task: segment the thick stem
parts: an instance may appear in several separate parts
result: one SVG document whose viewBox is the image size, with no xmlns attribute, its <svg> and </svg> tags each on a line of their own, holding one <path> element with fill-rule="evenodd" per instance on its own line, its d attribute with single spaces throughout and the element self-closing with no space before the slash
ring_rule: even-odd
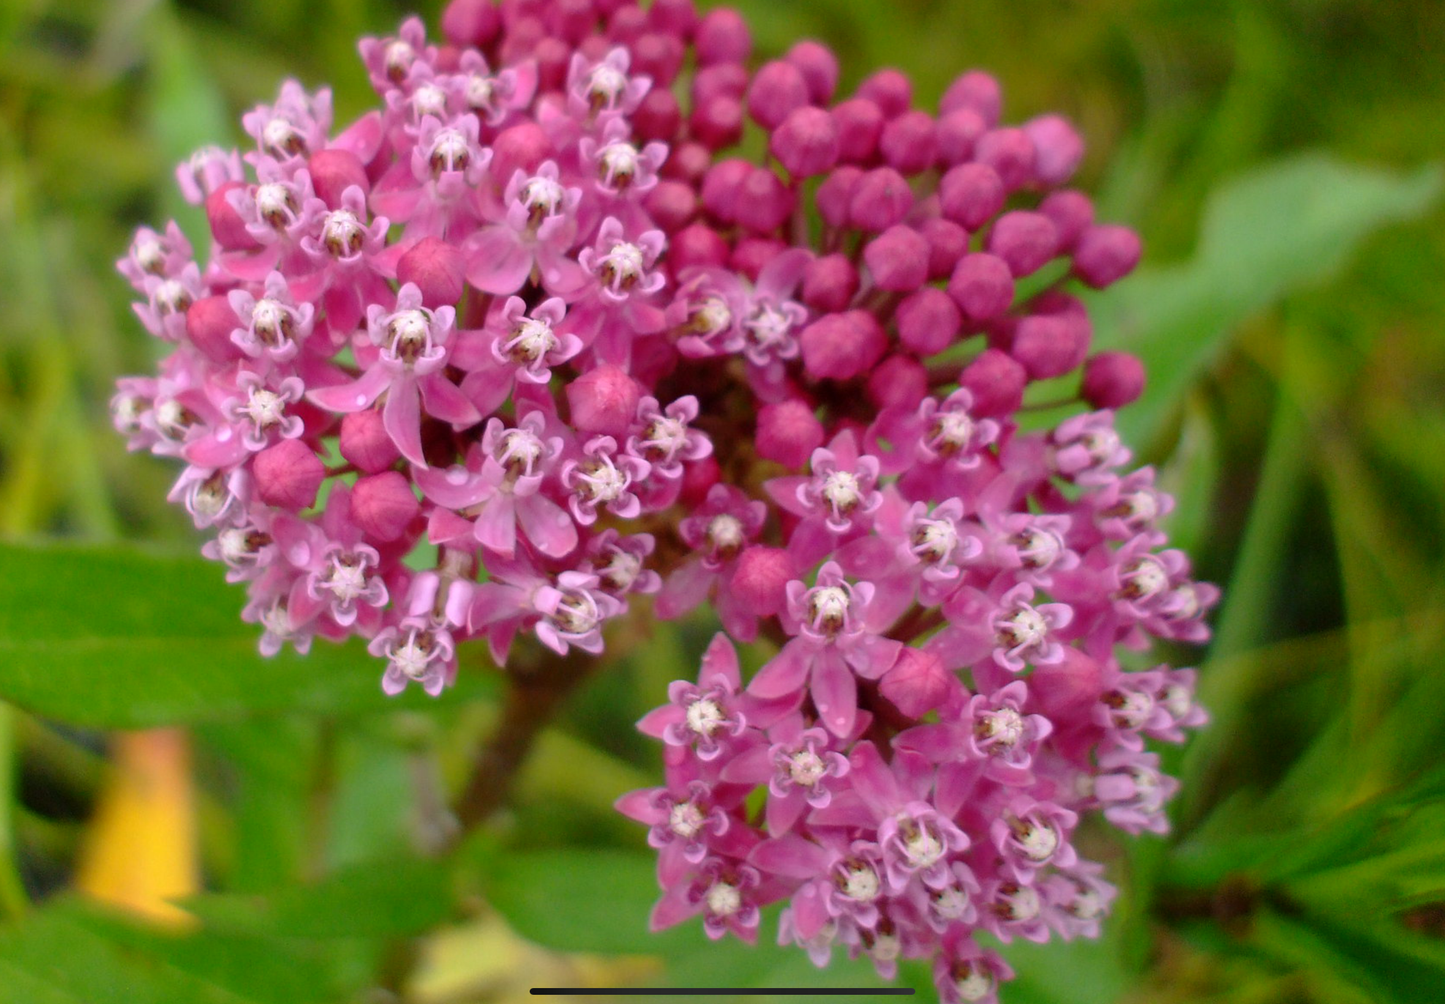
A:
<svg viewBox="0 0 1445 1004">
<path fill-rule="evenodd" d="M 499 722 L 477 757 L 470 779 L 457 804 L 458 839 L 484 822 L 506 801 L 517 773 L 541 731 L 550 721 L 562 703 L 585 677 L 595 663 L 594 657 L 574 648 L 564 657 L 559 658 L 547 653 L 547 659 L 531 663 L 519 663 L 508 674 L 508 683 Z"/>
</svg>

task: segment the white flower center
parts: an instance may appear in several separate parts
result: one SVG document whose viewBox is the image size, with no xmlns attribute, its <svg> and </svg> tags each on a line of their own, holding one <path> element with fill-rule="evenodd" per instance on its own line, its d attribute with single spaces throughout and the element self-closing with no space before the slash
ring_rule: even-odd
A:
<svg viewBox="0 0 1445 1004">
<path fill-rule="evenodd" d="M 449 128 L 441 131 L 435 137 L 428 160 L 429 169 L 434 177 L 446 172 L 465 171 L 471 160 L 471 153 L 467 140 L 458 130 Z"/>
<path fill-rule="evenodd" d="M 997 623 L 997 640 L 1000 645 L 1008 648 L 1029 647 L 1036 645 L 1044 639 L 1048 630 L 1048 624 L 1040 613 L 1031 607 L 1023 607 Z"/>
<path fill-rule="evenodd" d="M 709 540 L 717 553 L 723 557 L 729 557 L 736 554 L 744 544 L 744 530 L 740 520 L 729 514 L 719 514 L 710 520 L 707 531 Z"/>
<path fill-rule="evenodd" d="M 689 801 L 673 805 L 669 813 L 669 827 L 673 833 L 685 839 L 690 839 L 700 831 L 705 821 L 705 817 L 695 803 Z"/>
<path fill-rule="evenodd" d="M 1121 575 L 1123 582 L 1121 593 L 1125 598 L 1133 600 L 1144 600 L 1158 595 L 1168 587 L 1168 572 L 1158 560 L 1148 556 L 1137 559 L 1124 569 Z"/>
<path fill-rule="evenodd" d="M 539 175 L 532 178 L 524 185 L 521 195 L 521 200 L 535 221 L 556 214 L 564 199 L 565 194 L 561 185 L 555 180 Z"/>
<path fill-rule="evenodd" d="M 635 147 L 625 142 L 613 142 L 604 147 L 600 154 L 603 180 L 624 187 L 636 175 L 639 164 L 639 154 Z"/>
<path fill-rule="evenodd" d="M 1000 894 L 995 903 L 995 910 L 1002 919 L 1018 922 L 1026 922 L 1037 918 L 1042 908 L 1041 901 L 1035 889 L 1029 886 L 1021 886 L 1015 883 L 1007 883 L 1000 888 Z"/>
<path fill-rule="evenodd" d="M 734 915 L 741 907 L 741 896 L 737 887 L 731 883 L 723 882 L 717 882 L 712 885 L 705 894 L 706 907 L 713 916 L 724 917 Z"/>
<path fill-rule="evenodd" d="M 505 431 L 502 435 L 496 451 L 498 462 L 509 469 L 518 470 L 527 475 L 532 474 L 533 466 L 542 456 L 545 450 L 545 445 L 537 435 L 528 429 L 519 428 Z"/>
<path fill-rule="evenodd" d="M 710 736 L 725 722 L 725 717 L 716 702 L 708 698 L 701 698 L 691 703 L 686 710 L 686 722 L 690 730 L 704 737 Z"/>
<path fill-rule="evenodd" d="M 1192 704 L 1192 696 L 1187 688 L 1177 684 L 1169 684 L 1159 693 L 1159 700 L 1169 714 L 1176 720 L 1183 719 L 1188 713 Z"/>
<path fill-rule="evenodd" d="M 413 109 L 418 119 L 429 115 L 440 119 L 445 117 L 446 107 L 446 93 L 434 84 L 422 84 L 413 93 L 411 99 Z"/>
<path fill-rule="evenodd" d="M 1003 707 L 980 716 L 975 725 L 975 734 L 981 739 L 991 739 L 1000 752 L 1012 748 L 1022 739 L 1024 731 L 1024 720 L 1017 710 L 1009 707 Z"/>
<path fill-rule="evenodd" d="M 642 278 L 645 268 L 645 260 L 643 250 L 636 245 L 628 242 L 620 242 L 612 246 L 611 250 L 601 261 L 601 274 L 603 281 L 615 287 L 629 287 L 637 283 Z"/>
<path fill-rule="evenodd" d="M 815 588 L 812 592 L 809 602 L 811 618 L 816 629 L 829 634 L 835 633 L 844 627 L 850 606 L 850 598 L 848 592 L 840 586 Z"/>
<path fill-rule="evenodd" d="M 963 410 L 940 412 L 936 415 L 933 433 L 935 450 L 945 455 L 952 455 L 965 449 L 973 437 L 975 425 L 970 416 Z"/>
<path fill-rule="evenodd" d="M 744 324 L 744 328 L 753 344 L 764 349 L 780 345 L 787 340 L 792 324 L 788 316 L 770 305 L 766 304 L 757 308 Z"/>
<path fill-rule="evenodd" d="M 990 974 L 978 967 L 965 962 L 961 967 L 955 969 L 954 986 L 961 1000 L 968 1002 L 983 1000 L 993 992 L 994 984 Z"/>
<path fill-rule="evenodd" d="M 430 341 L 430 330 L 427 315 L 420 310 L 412 309 L 395 314 L 390 320 L 387 327 L 391 351 L 399 358 L 410 361 L 423 352 Z"/>
<path fill-rule="evenodd" d="M 1078 919 L 1087 921 L 1097 919 L 1105 913 L 1105 905 L 1102 897 L 1095 890 L 1080 890 L 1069 906 L 1069 912 Z"/>
<path fill-rule="evenodd" d="M 922 560 L 932 563 L 941 563 L 952 554 L 958 543 L 958 534 L 952 522 L 945 520 L 924 519 L 919 521 L 914 530 L 913 537 L 913 553 Z"/>
<path fill-rule="evenodd" d="M 967 916 L 969 909 L 969 899 L 965 891 L 951 886 L 936 892 L 932 894 L 932 904 L 935 914 L 940 918 L 948 921 L 959 920 Z"/>
<path fill-rule="evenodd" d="M 258 186 L 254 197 L 258 215 L 274 229 L 281 230 L 294 221 L 294 214 L 298 208 L 291 192 L 284 184 L 273 182 Z"/>
<path fill-rule="evenodd" d="M 1020 821 L 1016 834 L 1016 841 L 1024 855 L 1035 862 L 1042 862 L 1053 856 L 1060 843 L 1058 832 L 1051 826 L 1039 826 L 1030 821 Z"/>
<path fill-rule="evenodd" d="M 490 108 L 494 97 L 495 89 L 493 79 L 477 74 L 473 74 L 467 79 L 465 94 L 467 102 L 473 109 Z"/>
<path fill-rule="evenodd" d="M 589 81 L 588 94 L 594 106 L 607 107 L 614 105 L 627 86 L 627 77 L 611 65 L 605 63 L 599 65 L 592 70 Z"/>
<path fill-rule="evenodd" d="M 937 834 L 927 825 L 919 826 L 911 823 L 905 824 L 905 837 L 903 843 L 904 856 L 913 869 L 922 869 L 930 867 L 943 857 L 945 849 Z"/>
<path fill-rule="evenodd" d="M 827 764 L 811 749 L 805 749 L 794 753 L 787 759 L 787 768 L 792 781 L 800 786 L 810 788 L 816 785 L 827 772 Z"/>
<path fill-rule="evenodd" d="M 137 243 L 134 253 L 134 258 L 143 271 L 154 274 L 160 273 L 164 266 L 165 250 L 159 241 L 152 239 L 147 239 Z"/>
<path fill-rule="evenodd" d="M 823 499 L 840 515 L 845 515 L 857 507 L 863 498 L 858 478 L 852 473 L 845 471 L 833 471 L 825 477 L 821 492 Z"/>
<path fill-rule="evenodd" d="M 250 419 L 254 427 L 259 431 L 278 424 L 283 420 L 286 401 L 283 398 L 271 391 L 261 388 L 253 388 L 250 392 L 248 400 L 242 410 Z"/>
<path fill-rule="evenodd" d="M 841 883 L 841 890 L 846 897 L 858 902 L 870 902 L 880 896 L 881 886 L 879 877 L 874 869 L 863 863 L 846 864 Z"/>
<path fill-rule="evenodd" d="M 269 120 L 263 128 L 261 140 L 263 147 L 275 156 L 297 155 L 306 152 L 306 144 L 304 138 L 289 119 L 282 116 L 276 116 Z"/>
<path fill-rule="evenodd" d="M 504 344 L 504 352 L 512 359 L 520 363 L 537 362 L 559 345 L 549 322 L 525 317 L 514 330 L 511 339 Z"/>
<path fill-rule="evenodd" d="M 325 583 L 326 586 L 343 606 L 352 602 L 366 590 L 366 569 L 365 564 L 354 559 L 347 559 L 337 556 L 332 558 L 332 567 Z"/>
<path fill-rule="evenodd" d="M 713 335 L 726 329 L 732 324 L 732 313 L 726 302 L 718 297 L 709 297 L 702 302 L 692 317 L 692 326 L 700 335 Z"/>
<path fill-rule="evenodd" d="M 343 208 L 332 212 L 327 216 L 322 228 L 322 239 L 328 251 L 335 257 L 343 257 L 356 254 L 363 250 L 365 231 L 354 213 Z"/>
</svg>

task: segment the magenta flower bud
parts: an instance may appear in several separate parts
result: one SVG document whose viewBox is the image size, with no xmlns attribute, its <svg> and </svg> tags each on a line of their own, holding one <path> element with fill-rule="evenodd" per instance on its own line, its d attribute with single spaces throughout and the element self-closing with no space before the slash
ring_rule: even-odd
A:
<svg viewBox="0 0 1445 1004">
<path fill-rule="evenodd" d="M 700 506 L 705 500 L 712 487 L 721 481 L 722 472 L 715 456 L 709 456 L 685 466 L 680 500 L 684 506 L 690 509 Z"/>
<path fill-rule="evenodd" d="M 1130 228 L 1118 225 L 1095 225 L 1087 228 L 1079 239 L 1074 253 L 1073 270 L 1087 285 L 1097 289 L 1106 287 L 1131 272 L 1138 263 L 1142 250 L 1138 235 Z"/>
<path fill-rule="evenodd" d="M 259 496 L 268 505 L 294 512 L 311 507 L 315 502 L 318 490 L 325 476 L 324 466 L 311 447 L 300 439 L 283 439 L 278 443 L 255 454 L 252 471 Z"/>
<path fill-rule="evenodd" d="M 770 138 L 769 149 L 795 179 L 823 174 L 833 167 L 838 158 L 839 148 L 838 130 L 833 115 L 822 109 L 805 105 L 792 111 Z"/>
<path fill-rule="evenodd" d="M 751 53 L 752 41 L 745 21 L 737 11 L 729 8 L 717 8 L 707 13 L 698 24 L 693 39 L 699 65 L 706 66 L 717 63 L 745 63 Z"/>
<path fill-rule="evenodd" d="M 1025 276 L 1036 271 L 1051 259 L 1057 248 L 1057 233 L 1050 219 L 1039 212 L 1013 211 L 1000 216 L 992 226 L 986 244 L 986 251 L 1005 260 L 1015 278 Z"/>
<path fill-rule="evenodd" d="M 774 616 L 782 612 L 787 603 L 786 586 L 798 574 L 793 560 L 786 549 L 755 545 L 746 548 L 738 557 L 736 569 L 728 586 L 731 595 L 746 613 L 760 617 Z"/>
<path fill-rule="evenodd" d="M 913 206 L 913 194 L 905 178 L 892 168 L 884 167 L 866 172 L 859 181 L 850 201 L 849 216 L 851 223 L 859 229 L 879 233 L 902 221 Z"/>
<path fill-rule="evenodd" d="M 985 253 L 972 253 L 960 260 L 948 281 L 948 293 L 959 307 L 966 318 L 975 323 L 989 320 L 1002 314 L 1009 306 L 1013 297 L 1013 277 L 1008 265 L 1001 258 Z"/>
<path fill-rule="evenodd" d="M 737 222 L 756 233 L 769 233 L 778 229 L 792 214 L 795 202 L 793 193 L 774 172 L 765 168 L 753 167 L 743 179 L 737 190 L 737 200 L 734 211 Z"/>
<path fill-rule="evenodd" d="M 901 343 L 918 355 L 924 357 L 934 355 L 947 349 L 958 336 L 961 324 L 960 310 L 948 294 L 931 285 L 917 290 L 901 301 L 895 311 L 895 322 Z"/>
<path fill-rule="evenodd" d="M 960 387 L 969 391 L 972 397 L 971 413 L 979 417 L 999 417 L 1012 414 L 1020 407 L 1024 390 L 1028 381 L 1027 374 L 1022 365 L 1000 349 L 987 348 L 961 371 L 959 378 Z"/>
<path fill-rule="evenodd" d="M 343 458 L 366 474 L 375 474 L 392 467 L 400 457 L 400 453 L 391 437 L 386 430 L 381 412 L 374 407 L 347 414 L 343 417 L 339 437 L 339 450 Z"/>
<path fill-rule="evenodd" d="M 836 253 L 814 259 L 808 263 L 803 276 L 802 301 L 820 313 L 829 313 L 841 311 L 847 308 L 858 289 L 859 279 L 857 271 L 847 256 L 840 253 Z"/>
<path fill-rule="evenodd" d="M 451 44 L 460 48 L 473 47 L 484 48 L 495 39 L 501 28 L 501 15 L 493 0 L 451 0 L 444 9 L 441 16 L 441 26 L 443 33 Z"/>
<path fill-rule="evenodd" d="M 676 180 L 662 180 L 644 197 L 644 205 L 649 215 L 659 228 L 668 233 L 673 233 L 691 222 L 698 209 L 698 201 L 694 190 L 691 186 Z"/>
<path fill-rule="evenodd" d="M 358 156 L 349 150 L 329 149 L 318 151 L 309 158 L 307 166 L 315 193 L 331 210 L 342 208 L 342 194 L 353 185 L 359 187 L 364 194 L 369 193 L 371 185 L 364 166 Z"/>
<path fill-rule="evenodd" d="M 936 152 L 938 160 L 942 165 L 951 166 L 965 162 L 972 156 L 977 140 L 988 128 L 983 116 L 973 109 L 965 107 L 949 112 L 938 119 L 935 129 Z"/>
<path fill-rule="evenodd" d="M 682 40 L 689 39 L 695 30 L 699 19 L 693 0 L 655 0 L 647 12 L 648 24 L 656 31 L 671 34 Z"/>
<path fill-rule="evenodd" d="M 591 0 L 555 0 L 541 11 L 547 28 L 571 46 L 575 46 L 594 31 L 596 27 L 598 14 Z"/>
<path fill-rule="evenodd" d="M 694 223 L 672 234 L 669 239 L 666 262 L 676 277 L 691 268 L 720 267 L 727 262 L 729 254 L 728 244 L 713 228 L 701 223 Z"/>
<path fill-rule="evenodd" d="M 935 122 L 932 117 L 921 111 L 908 111 L 886 123 L 880 135 L 879 146 L 884 159 L 889 165 L 906 175 L 919 173 L 933 167 L 937 151 Z"/>
<path fill-rule="evenodd" d="M 942 176 L 939 185 L 940 208 L 943 217 L 956 223 L 971 231 L 979 228 L 1003 207 L 1006 192 L 1002 181 L 994 169 L 984 164 L 966 163 L 953 167 Z"/>
<path fill-rule="evenodd" d="M 1046 187 L 1056 186 L 1064 183 L 1074 174 L 1084 154 L 1083 140 L 1073 125 L 1061 116 L 1050 114 L 1033 119 L 1023 125 L 1023 131 L 1032 142 L 1035 149 L 1034 177 L 1037 182 Z"/>
<path fill-rule="evenodd" d="M 1087 716 L 1090 710 L 1099 700 L 1104 688 L 1104 672 L 1100 662 L 1076 648 L 1065 646 L 1062 661 L 1048 665 L 1037 665 L 1031 677 L 1030 694 L 1037 698 L 1040 710 L 1052 719 L 1067 720 Z"/>
<path fill-rule="evenodd" d="M 961 75 L 952 82 L 945 92 L 940 102 L 940 113 L 945 114 L 961 109 L 970 109 L 981 116 L 989 128 L 998 123 L 1001 112 L 1001 89 L 996 79 L 983 71 L 974 70 Z"/>
<path fill-rule="evenodd" d="M 922 221 L 917 229 L 930 244 L 929 279 L 934 280 L 949 276 L 957 263 L 968 251 L 969 239 L 968 231 L 954 221 L 935 217 Z"/>
<path fill-rule="evenodd" d="M 754 169 L 753 165 L 744 160 L 736 158 L 717 162 L 707 172 L 701 185 L 701 202 L 708 213 L 720 222 L 729 223 L 735 222 L 740 188 Z"/>
<path fill-rule="evenodd" d="M 746 277 L 751 281 L 756 282 L 763 268 L 789 246 L 781 240 L 770 237 L 748 236 L 738 240 L 729 259 L 729 266 Z"/>
<path fill-rule="evenodd" d="M 603 364 L 591 370 L 569 383 L 565 390 L 570 409 L 571 424 L 580 431 L 613 436 L 625 435 L 643 395 L 643 388 L 630 376 L 619 367 L 609 364 Z"/>
<path fill-rule="evenodd" d="M 801 400 L 790 399 L 779 403 L 766 405 L 758 410 L 755 443 L 759 456 L 780 463 L 789 468 L 800 468 L 815 450 L 822 446 L 825 438 L 825 430 L 811 408 Z"/>
<path fill-rule="evenodd" d="M 259 245 L 248 229 L 243 219 L 227 198 L 230 192 L 246 188 L 242 182 L 226 182 L 215 189 L 205 200 L 205 210 L 212 235 L 219 246 L 226 250 L 247 250 Z"/>
<path fill-rule="evenodd" d="M 516 171 L 521 170 L 530 175 L 534 173 L 540 165 L 552 155 L 551 143 L 544 131 L 536 123 L 526 122 L 504 129 L 492 143 L 493 155 L 491 169 L 493 176 L 500 179 L 510 179 Z"/>
<path fill-rule="evenodd" d="M 723 63 L 699 69 L 694 77 L 691 89 L 692 100 L 695 106 L 705 103 L 719 97 L 726 97 L 741 100 L 747 91 L 749 76 L 745 66 L 733 63 Z"/>
<path fill-rule="evenodd" d="M 854 309 L 845 313 L 827 315 L 804 328 L 800 338 L 805 371 L 814 379 L 850 380 L 865 373 L 878 363 L 887 349 L 887 336 L 871 313 Z"/>
<path fill-rule="evenodd" d="M 682 122 L 681 110 L 677 99 L 671 90 L 664 88 L 654 88 L 648 92 L 634 113 L 632 119 L 634 131 L 639 140 L 646 141 L 658 140 L 669 142 L 675 138 Z"/>
<path fill-rule="evenodd" d="M 1091 201 L 1082 193 L 1072 190 L 1061 190 L 1049 194 L 1040 204 L 1038 211 L 1049 218 L 1054 225 L 1058 236 L 1058 253 L 1067 253 L 1073 251 L 1080 237 L 1093 222 L 1094 214 Z"/>
<path fill-rule="evenodd" d="M 640 37 L 647 30 L 648 24 L 646 13 L 634 3 L 617 4 L 614 9 L 608 13 L 608 38 L 613 42 L 630 44 Z"/>
<path fill-rule="evenodd" d="M 712 154 L 704 145 L 690 140 L 677 145 L 671 152 L 661 171 L 663 176 L 695 185 L 702 179 L 712 162 Z"/>
<path fill-rule="evenodd" d="M 1142 362 L 1132 354 L 1116 351 L 1105 351 L 1090 357 L 1085 363 L 1080 396 L 1095 409 L 1118 409 L 1139 399 L 1145 385 L 1145 371 Z"/>
<path fill-rule="evenodd" d="M 681 39 L 671 34 L 655 32 L 644 33 L 632 46 L 634 72 L 651 78 L 654 88 L 664 88 L 671 85 L 681 69 L 685 55 L 685 46 Z"/>
<path fill-rule="evenodd" d="M 863 170 L 853 166 L 842 166 L 832 171 L 819 187 L 815 196 L 815 203 L 822 218 L 830 227 L 841 228 L 848 225 L 852 196 L 863 176 Z"/>
<path fill-rule="evenodd" d="M 1046 379 L 1064 374 L 1075 368 L 1087 349 L 1088 329 L 1069 314 L 1029 315 L 1020 320 L 1013 334 L 1010 354 L 1023 366 L 1031 379 Z"/>
<path fill-rule="evenodd" d="M 546 26 L 539 17 L 516 17 L 508 22 L 499 52 L 501 63 L 505 65 L 515 64 L 531 58 L 538 43 L 547 36 Z"/>
<path fill-rule="evenodd" d="M 872 158 L 876 150 L 884 119 L 883 113 L 875 103 L 865 98 L 855 97 L 839 103 L 830 112 L 838 128 L 839 156 L 843 162 L 865 163 Z"/>
<path fill-rule="evenodd" d="M 890 227 L 864 247 L 863 257 L 877 287 L 892 292 L 910 292 L 927 282 L 930 249 L 927 241 L 915 229 L 902 225 Z"/>
<path fill-rule="evenodd" d="M 764 128 L 770 130 L 777 128 L 794 109 L 806 106 L 809 101 L 808 87 L 800 71 L 790 63 L 778 59 L 764 64 L 753 77 L 747 92 L 747 106 L 750 116 Z"/>
<path fill-rule="evenodd" d="M 991 166 L 997 173 L 1007 191 L 1012 192 L 1028 184 L 1034 176 L 1036 153 L 1033 143 L 1022 129 L 1010 127 L 991 130 L 980 137 L 975 145 L 974 158 L 977 162 Z"/>
<path fill-rule="evenodd" d="M 547 35 L 536 42 L 529 54 L 537 68 L 539 90 L 543 92 L 558 91 L 564 87 L 573 49 L 565 40 L 552 35 Z"/>
<path fill-rule="evenodd" d="M 831 100 L 835 92 L 839 76 L 839 65 L 836 57 L 829 48 L 814 40 L 804 40 L 795 44 L 787 53 L 784 58 L 801 72 L 807 85 L 810 100 L 816 104 L 824 104 Z"/>
<path fill-rule="evenodd" d="M 710 149 L 717 150 L 734 145 L 740 140 L 744 126 L 743 105 L 735 99 L 724 96 L 719 96 L 695 107 L 689 121 L 692 135 Z"/>
<path fill-rule="evenodd" d="M 891 119 L 901 115 L 909 109 L 912 103 L 912 92 L 911 83 L 906 75 L 897 69 L 887 68 L 878 71 L 866 78 L 859 86 L 856 93 L 858 97 L 873 100 L 885 117 Z"/>
<path fill-rule="evenodd" d="M 216 295 L 197 299 L 186 312 L 185 319 L 186 334 L 192 344 L 208 358 L 218 363 L 226 363 L 239 358 L 244 354 L 230 339 L 231 332 L 239 326 L 239 320 L 226 295 Z"/>
<path fill-rule="evenodd" d="M 869 400 L 880 409 L 893 407 L 913 412 L 929 391 L 927 369 L 915 359 L 905 354 L 895 354 L 890 356 L 872 370 L 868 378 L 866 389 Z"/>
<path fill-rule="evenodd" d="M 394 541 L 402 537 L 420 512 L 420 504 L 408 479 L 399 472 L 389 470 L 376 474 L 359 478 L 352 489 L 351 506 L 353 520 L 367 535 L 384 542 Z"/>
<path fill-rule="evenodd" d="M 414 283 L 421 292 L 423 305 L 430 309 L 459 302 L 465 287 L 466 260 L 463 253 L 457 245 L 432 236 L 422 238 L 397 261 L 397 279 L 400 284 Z"/>
<path fill-rule="evenodd" d="M 879 692 L 903 713 L 913 718 L 918 718 L 941 705 L 950 693 L 950 675 L 938 656 L 909 645 L 901 650 L 895 663 L 884 673 L 879 682 Z"/>
</svg>

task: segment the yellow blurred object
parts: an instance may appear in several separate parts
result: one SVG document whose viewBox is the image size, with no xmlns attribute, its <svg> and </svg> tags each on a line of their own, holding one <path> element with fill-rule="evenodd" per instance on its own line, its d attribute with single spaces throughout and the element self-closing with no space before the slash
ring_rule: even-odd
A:
<svg viewBox="0 0 1445 1004">
<path fill-rule="evenodd" d="M 193 918 L 170 901 L 198 892 L 194 794 L 192 785 L 189 735 L 179 728 L 116 733 L 113 740 L 114 767 L 84 839 L 76 882 L 79 891 L 169 927 L 192 926 Z"/>
</svg>

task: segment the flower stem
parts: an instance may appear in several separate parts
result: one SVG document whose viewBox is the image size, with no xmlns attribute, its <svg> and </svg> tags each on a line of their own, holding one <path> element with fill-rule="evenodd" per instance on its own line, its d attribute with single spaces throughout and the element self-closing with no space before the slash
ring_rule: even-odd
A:
<svg viewBox="0 0 1445 1004">
<path fill-rule="evenodd" d="M 18 711 L 8 704 L 0 702 L 0 919 L 20 920 L 28 910 L 30 904 L 17 866 L 13 836 L 14 830 L 15 777 L 17 768 L 14 752 Z"/>
<path fill-rule="evenodd" d="M 476 758 L 470 778 L 457 804 L 458 838 L 485 822 L 506 801 L 517 773 L 543 728 L 548 724 L 560 706 L 595 664 L 594 658 L 574 648 L 564 657 L 558 658 L 548 653 L 546 660 L 518 663 L 508 670 L 508 684 L 498 725 Z"/>
</svg>

